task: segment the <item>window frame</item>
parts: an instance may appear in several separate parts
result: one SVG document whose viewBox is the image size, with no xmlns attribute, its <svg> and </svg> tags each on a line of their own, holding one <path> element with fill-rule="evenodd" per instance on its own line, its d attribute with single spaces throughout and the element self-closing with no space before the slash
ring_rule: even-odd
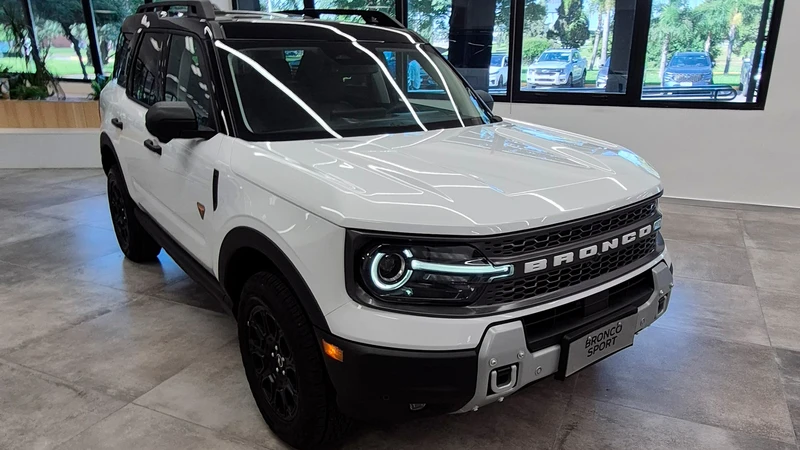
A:
<svg viewBox="0 0 800 450">
<path fill-rule="evenodd" d="M 168 37 L 166 42 L 167 52 L 162 52 L 161 63 L 161 71 L 164 79 L 162 86 L 165 90 L 166 84 L 166 77 L 168 69 L 169 53 L 172 47 L 172 39 L 176 36 L 188 36 L 193 38 L 199 47 L 198 51 L 202 53 L 206 66 L 202 73 L 201 78 L 209 87 L 209 92 L 210 97 L 209 101 L 210 109 L 208 112 L 208 122 L 207 127 L 216 131 L 220 130 L 220 123 L 219 114 L 221 110 L 217 102 L 218 94 L 215 89 L 217 78 L 212 75 L 216 70 L 212 62 L 212 58 L 216 58 L 216 54 L 209 53 L 209 46 L 204 38 L 192 32 L 174 29 L 167 30 Z"/>
<path fill-rule="evenodd" d="M 653 0 L 631 0 L 635 3 L 634 19 L 628 70 L 628 80 L 626 92 L 621 94 L 590 92 L 582 92 L 522 91 L 520 76 L 522 68 L 522 33 L 514 33 L 515 30 L 522 30 L 524 23 L 524 10 L 525 0 L 513 0 L 511 12 L 512 20 L 511 47 L 514 53 L 509 71 L 515 73 L 516 77 L 509 76 L 509 80 L 513 80 L 513 85 L 509 84 L 510 99 L 506 100 L 503 96 L 494 96 L 496 102 L 598 106 L 610 106 L 660 108 L 747 110 L 764 110 L 766 104 L 784 4 L 785 0 L 772 0 L 772 14 L 769 21 L 765 21 L 769 26 L 768 38 L 762 44 L 764 51 L 764 59 L 761 65 L 761 76 L 758 95 L 752 103 L 727 101 L 642 99 L 646 54 L 652 15 Z M 764 0 L 766 5 L 770 0 Z"/>
<path fill-rule="evenodd" d="M 785 0 L 765 0 L 762 16 L 769 13 L 771 5 L 771 18 L 763 20 L 759 29 L 761 35 L 765 25 L 769 26 L 768 38 L 760 42 L 763 53 L 755 52 L 760 64 L 753 63 L 753 68 L 761 66 L 761 79 L 758 83 L 759 93 L 752 103 L 725 101 L 641 99 L 648 36 L 651 22 L 653 0 L 631 0 L 635 6 L 631 48 L 630 52 L 627 91 L 623 94 L 610 94 L 598 92 L 549 92 L 521 91 L 521 80 L 522 66 L 521 61 L 525 0 L 511 0 L 510 10 L 507 90 L 505 94 L 493 94 L 494 102 L 562 104 L 568 105 L 611 106 L 698 109 L 764 110 L 767 100 Z M 99 66 L 99 48 L 92 0 L 80 0 L 92 55 L 90 62 L 97 78 L 105 76 Z M 22 0 L 26 25 L 32 33 L 32 51 L 38 52 L 39 43 L 33 22 L 32 0 Z M 417 0 L 395 0 L 395 15 L 398 21 L 407 26 L 409 1 Z M 303 0 L 303 7 L 312 9 L 315 5 L 315 0 Z M 70 82 L 91 82 L 92 80 L 58 78 Z M 218 69 L 216 62 L 209 61 L 212 70 Z M 232 0 L 232 9 L 236 9 L 238 1 Z M 215 56 L 216 51 L 206 51 L 206 55 Z M 150 4 L 155 0 L 144 0 L 144 4 Z M 215 99 L 218 114 L 220 106 Z"/>
<path fill-rule="evenodd" d="M 144 40 L 143 38 L 149 34 L 163 34 L 165 38 L 163 46 L 168 46 L 171 32 L 170 30 L 159 28 L 148 28 L 137 31 L 134 42 L 134 50 L 129 58 L 130 64 L 134 64 L 140 53 Z M 153 105 L 148 105 L 132 95 L 133 84 L 131 83 L 134 72 L 133 67 L 128 67 L 125 91 L 127 98 L 132 101 L 148 110 Z M 161 78 L 161 97 L 164 98 L 163 87 L 164 80 L 166 73 L 164 68 L 165 60 L 165 53 L 162 49 L 158 63 L 158 72 L 156 75 Z"/>
</svg>

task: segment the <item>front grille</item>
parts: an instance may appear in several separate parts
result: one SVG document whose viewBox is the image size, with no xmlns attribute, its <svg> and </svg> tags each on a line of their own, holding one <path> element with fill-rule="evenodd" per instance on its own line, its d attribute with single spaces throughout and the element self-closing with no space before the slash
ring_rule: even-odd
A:
<svg viewBox="0 0 800 450">
<path fill-rule="evenodd" d="M 632 278 L 609 289 L 573 302 L 524 317 L 522 321 L 529 350 L 532 352 L 559 343 L 563 335 L 571 330 L 579 328 L 591 322 L 613 314 L 627 307 L 638 307 L 645 303 L 654 290 L 653 278 L 650 270 Z"/>
<path fill-rule="evenodd" d="M 483 304 L 490 305 L 513 302 L 534 297 L 545 295 L 601 276 L 634 263 L 656 251 L 657 245 L 657 234 L 653 233 L 647 237 L 615 252 L 604 254 L 592 260 L 559 269 L 502 282 L 489 284 L 481 297 Z"/>
<path fill-rule="evenodd" d="M 512 237 L 489 239 L 475 243 L 484 255 L 490 259 L 498 257 L 513 257 L 533 252 L 565 245 L 627 227 L 656 214 L 656 199 L 651 199 L 645 202 L 637 204 L 594 219 L 590 219 L 567 225 L 558 225 L 528 232 L 522 235 L 516 234 Z"/>
<path fill-rule="evenodd" d="M 541 74 L 556 74 L 561 73 L 561 70 L 559 69 L 536 69 L 536 73 Z"/>
<path fill-rule="evenodd" d="M 676 74 L 675 77 L 675 81 L 682 82 L 698 82 L 702 80 L 702 78 L 703 74 Z"/>
</svg>

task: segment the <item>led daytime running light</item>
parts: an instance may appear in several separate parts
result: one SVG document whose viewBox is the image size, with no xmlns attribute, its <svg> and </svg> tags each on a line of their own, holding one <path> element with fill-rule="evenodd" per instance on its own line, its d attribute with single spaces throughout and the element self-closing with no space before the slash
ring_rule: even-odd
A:
<svg viewBox="0 0 800 450">
<path fill-rule="evenodd" d="M 412 260 L 410 264 L 413 269 L 428 272 L 464 275 L 511 275 L 513 272 L 513 265 L 496 266 L 483 264 L 481 265 L 459 265 L 434 263 L 416 260 Z"/>
</svg>

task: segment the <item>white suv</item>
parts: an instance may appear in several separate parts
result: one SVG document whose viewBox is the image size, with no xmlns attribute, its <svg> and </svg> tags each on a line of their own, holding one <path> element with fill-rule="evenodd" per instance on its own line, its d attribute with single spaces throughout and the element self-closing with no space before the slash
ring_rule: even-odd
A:
<svg viewBox="0 0 800 450">
<path fill-rule="evenodd" d="M 551 374 L 561 379 L 633 343 L 634 335 L 657 319 L 667 309 L 672 281 L 670 260 L 661 237 L 658 198 L 662 191 L 658 175 L 644 160 L 620 146 L 562 131 L 499 118 L 490 111 L 491 97 L 472 90 L 440 54 L 415 34 L 380 12 L 331 10 L 272 15 L 216 11 L 206 0 L 181 0 L 145 4 L 123 24 L 113 79 L 101 94 L 101 151 L 114 225 L 121 249 L 133 261 L 153 260 L 163 247 L 184 270 L 219 299 L 237 317 L 243 365 L 259 410 L 275 433 L 294 447 L 314 448 L 343 436 L 352 418 L 386 421 L 473 410 L 499 400 Z M 408 67 L 416 61 L 443 91 L 408 91 Z M 323 21 L 321 13 L 358 15 L 363 23 Z"/>
</svg>

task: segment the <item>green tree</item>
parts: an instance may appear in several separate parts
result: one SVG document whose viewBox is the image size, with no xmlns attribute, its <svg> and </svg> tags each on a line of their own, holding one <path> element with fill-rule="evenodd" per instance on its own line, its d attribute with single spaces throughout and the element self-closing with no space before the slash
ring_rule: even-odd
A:
<svg viewBox="0 0 800 450">
<path fill-rule="evenodd" d="M 702 35 L 704 42 L 703 46 L 704 50 L 717 57 L 717 43 L 726 42 L 725 55 L 726 61 L 724 73 L 729 73 L 731 59 L 734 52 L 740 50 L 742 45 L 748 42 L 754 42 L 756 37 L 758 25 L 760 21 L 763 0 L 709 0 L 698 5 L 693 12 L 697 25 L 697 32 Z"/>
<path fill-rule="evenodd" d="M 531 37 L 539 37 L 544 38 L 547 33 L 547 28 L 544 20 L 547 12 L 546 9 L 546 4 L 541 0 L 526 0 L 524 8 L 524 18 L 523 33 Z"/>
<path fill-rule="evenodd" d="M 84 56 L 81 51 L 81 43 L 88 44 L 82 6 L 81 2 L 76 0 L 33 0 L 33 9 L 36 16 L 36 21 L 51 21 L 59 25 L 64 36 L 70 41 L 78 59 L 84 79 L 89 80 L 87 68 L 90 59 L 88 50 Z M 136 7 L 142 1 L 132 0 L 95 0 L 93 4 L 96 11 L 102 11 L 104 14 L 98 14 L 97 25 L 101 27 L 107 23 L 121 23 L 123 19 L 134 12 Z M 118 26 L 112 30 L 118 31 Z"/>
<path fill-rule="evenodd" d="M 546 50 L 550 48 L 551 42 L 545 38 L 537 37 L 532 38 L 526 38 L 523 40 L 522 57 L 522 65 L 526 66 L 530 64 Z"/>
<path fill-rule="evenodd" d="M 676 51 L 688 50 L 694 36 L 694 24 L 686 0 L 667 0 L 659 5 L 654 4 L 654 12 L 649 35 L 648 46 L 648 61 L 658 60 L 659 78 L 663 78 L 668 58 Z"/>
<path fill-rule="evenodd" d="M 548 37 L 552 39 L 558 39 L 565 48 L 578 48 L 584 44 L 589 37 L 589 24 L 588 19 L 583 11 L 583 0 L 563 0 L 557 9 L 558 17 L 553 25 L 553 29 L 548 33 Z"/>
<path fill-rule="evenodd" d="M 452 0 L 423 0 L 417 1 L 409 2 L 408 21 L 409 28 L 417 32 L 424 38 L 430 42 L 442 41 L 448 39 L 449 20 L 452 7 Z"/>
</svg>

